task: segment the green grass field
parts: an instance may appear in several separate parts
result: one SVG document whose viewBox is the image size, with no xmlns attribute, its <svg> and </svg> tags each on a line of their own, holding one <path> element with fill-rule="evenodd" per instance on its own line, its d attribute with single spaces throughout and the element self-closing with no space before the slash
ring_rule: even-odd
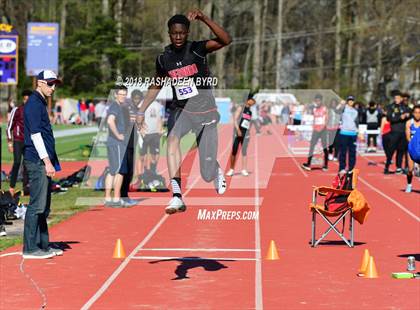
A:
<svg viewBox="0 0 420 310">
<path fill-rule="evenodd" d="M 61 161 L 87 161 L 88 158 L 82 155 L 82 151 L 81 147 L 87 145 L 92 145 L 92 141 L 96 134 L 94 133 L 87 134 L 83 134 L 74 136 L 56 138 L 56 147 L 57 153 Z M 7 145 L 7 141 L 4 128 L 2 128 L 2 138 L 1 142 L 2 150 L 2 155 L 1 157 L 2 163 L 13 163 L 13 154 L 8 151 Z M 195 147 L 195 137 L 191 132 L 181 139 L 181 149 L 183 153 Z M 164 135 L 161 139 L 161 147 L 160 156 L 166 156 L 166 136 Z M 59 129 L 53 128 L 58 131 L 59 130 L 81 128 L 84 126 L 64 125 L 59 125 Z M 106 146 L 98 148 L 99 156 L 106 158 Z"/>
<path fill-rule="evenodd" d="M 86 134 L 74 136 L 58 138 L 56 140 L 56 148 L 59 158 L 63 161 L 69 161 L 86 160 L 87 158 L 82 156 L 82 153 L 80 147 L 82 145 L 90 145 L 92 142 L 92 138 L 96 135 L 93 133 L 89 134 Z M 13 154 L 8 151 L 7 144 L 7 140 L 3 130 L 1 145 L 2 145 L 2 163 L 13 163 Z"/>
<path fill-rule="evenodd" d="M 90 206 L 76 206 L 75 204 L 77 197 L 103 197 L 104 193 L 94 191 L 91 189 L 83 189 L 76 187 L 69 189 L 67 193 L 57 194 L 52 196 L 52 211 L 49 219 L 52 226 L 63 221 L 77 213 L 87 210 Z M 81 145 L 91 145 L 95 134 L 92 133 L 55 139 L 57 152 L 61 161 L 73 161 L 80 160 L 87 161 L 88 158 L 82 156 Z M 0 251 L 12 246 L 22 243 L 22 236 L 7 236 L 0 238 Z M 195 140 L 195 136 L 190 133 L 181 140 L 181 147 L 183 154 L 196 147 Z M 8 153 L 6 137 L 3 134 L 2 145 L 2 163 L 12 163 L 12 154 Z M 166 135 L 161 138 L 161 156 L 166 156 Z M 98 150 L 100 155 L 106 157 L 106 147 L 100 147 Z M 8 189 L 9 185 L 8 182 L 2 182 L 2 189 Z M 21 200 L 22 203 L 28 203 L 29 198 L 24 196 Z M 22 182 L 18 182 L 15 190 L 19 190 Z M 166 160 L 162 158 L 160 160 Z"/>
<path fill-rule="evenodd" d="M 56 131 L 70 129 L 84 128 L 88 126 L 82 125 L 65 124 L 55 124 L 57 125 L 52 125 L 54 131 Z"/>
<path fill-rule="evenodd" d="M 56 194 L 52 195 L 51 209 L 51 213 L 49 217 L 49 227 L 50 227 L 63 221 L 77 213 L 84 211 L 90 208 L 90 206 L 81 206 L 75 205 L 76 199 L 80 197 L 103 197 L 103 192 L 99 192 L 87 189 L 82 189 L 78 187 L 70 188 L 66 193 Z M 22 236 L 7 236 L 5 237 L 0 237 L 0 251 L 12 246 L 22 243 Z M 30 197 L 23 197 L 20 201 L 23 203 L 28 203 Z M 4 186 L 1 188 L 6 188 L 9 186 L 3 182 Z M 19 181 L 18 186 L 22 185 Z M 6 225 L 6 231 L 8 226 Z"/>
</svg>

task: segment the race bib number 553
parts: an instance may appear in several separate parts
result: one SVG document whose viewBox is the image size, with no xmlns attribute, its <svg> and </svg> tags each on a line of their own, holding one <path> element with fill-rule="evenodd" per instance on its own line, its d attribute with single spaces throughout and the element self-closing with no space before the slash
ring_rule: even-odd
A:
<svg viewBox="0 0 420 310">
<path fill-rule="evenodd" d="M 187 85 L 183 85 L 175 86 L 176 95 L 178 100 L 183 100 L 191 98 L 197 95 L 198 95 L 198 91 L 196 85 L 192 82 Z"/>
</svg>

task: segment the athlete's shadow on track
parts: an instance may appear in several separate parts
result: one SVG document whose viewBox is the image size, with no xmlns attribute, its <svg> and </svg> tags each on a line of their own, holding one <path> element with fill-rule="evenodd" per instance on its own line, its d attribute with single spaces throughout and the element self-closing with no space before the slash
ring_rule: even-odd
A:
<svg viewBox="0 0 420 310">
<path fill-rule="evenodd" d="M 344 241 L 340 240 L 325 240 L 327 241 L 322 241 L 318 244 L 320 245 L 329 246 L 335 246 L 344 245 L 345 247 L 346 243 Z M 354 244 L 355 248 L 356 246 L 360 246 L 366 244 L 365 242 L 359 242 L 355 241 Z M 309 241 L 308 244 L 311 244 L 311 241 Z"/>
<path fill-rule="evenodd" d="M 170 261 L 177 261 L 182 264 L 178 265 L 175 271 L 176 277 L 170 280 L 176 280 L 189 279 L 188 275 L 187 277 L 188 270 L 195 268 L 201 267 L 208 271 L 218 271 L 225 268 L 229 268 L 226 266 L 219 262 L 222 261 L 236 261 L 234 260 L 221 260 L 209 259 L 198 257 L 178 257 L 180 258 L 175 258 L 152 261 L 148 263 L 152 264 Z"/>
<path fill-rule="evenodd" d="M 403 255 L 398 255 L 398 257 L 406 258 L 410 256 L 414 256 L 416 261 L 420 261 L 420 254 L 401 254 Z"/>
</svg>

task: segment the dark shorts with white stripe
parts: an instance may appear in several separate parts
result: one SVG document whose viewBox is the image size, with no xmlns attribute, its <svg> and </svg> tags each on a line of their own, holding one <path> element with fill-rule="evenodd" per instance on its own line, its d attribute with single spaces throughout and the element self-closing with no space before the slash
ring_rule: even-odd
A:
<svg viewBox="0 0 420 310">
<path fill-rule="evenodd" d="M 122 144 L 117 144 L 119 145 L 108 145 L 107 148 L 110 174 L 113 176 L 117 174 L 126 174 L 128 171 L 128 167 L 126 151 L 126 145 Z"/>
</svg>

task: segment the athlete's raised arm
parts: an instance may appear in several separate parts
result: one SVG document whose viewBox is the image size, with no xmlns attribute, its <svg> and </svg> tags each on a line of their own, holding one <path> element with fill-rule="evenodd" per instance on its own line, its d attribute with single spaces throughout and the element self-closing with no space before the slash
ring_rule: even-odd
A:
<svg viewBox="0 0 420 310">
<path fill-rule="evenodd" d="M 206 49 L 208 52 L 212 52 L 224 47 L 230 44 L 232 40 L 229 34 L 219 25 L 210 18 L 204 14 L 198 9 L 194 9 L 187 14 L 187 18 L 192 21 L 195 20 L 199 20 L 205 23 L 211 30 L 216 36 L 216 38 L 211 39 L 207 41 L 206 45 Z"/>
</svg>

